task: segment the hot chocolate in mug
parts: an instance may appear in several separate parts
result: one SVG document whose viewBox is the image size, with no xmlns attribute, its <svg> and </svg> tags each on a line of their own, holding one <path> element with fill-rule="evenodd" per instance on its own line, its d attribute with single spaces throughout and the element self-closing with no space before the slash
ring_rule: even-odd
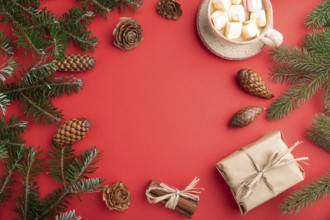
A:
<svg viewBox="0 0 330 220">
<path fill-rule="evenodd" d="M 253 44 L 259 41 L 261 41 L 265 44 L 274 47 L 280 46 L 283 41 L 283 35 L 278 31 L 272 28 L 273 20 L 273 11 L 272 6 L 270 0 L 261 0 L 262 4 L 262 8 L 265 12 L 266 20 L 266 26 L 262 27 L 259 35 L 254 37 L 255 38 L 247 39 L 230 39 L 225 36 L 223 32 L 216 29 L 212 21 L 211 16 L 211 15 L 214 11 L 213 2 L 215 0 L 209 0 L 208 3 L 207 11 L 208 19 L 208 24 L 219 40 L 235 45 L 244 45 Z M 251 0 L 242 0 L 242 4 L 246 7 L 247 7 L 248 2 L 251 2 Z"/>
</svg>

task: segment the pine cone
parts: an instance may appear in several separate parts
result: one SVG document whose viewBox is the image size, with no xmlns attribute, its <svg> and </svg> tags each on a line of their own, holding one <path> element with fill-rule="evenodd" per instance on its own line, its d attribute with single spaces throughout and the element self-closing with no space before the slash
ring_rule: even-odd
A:
<svg viewBox="0 0 330 220">
<path fill-rule="evenodd" d="M 130 204 L 130 193 L 124 183 L 120 182 L 116 182 L 115 184 L 108 186 L 105 187 L 103 191 L 103 199 L 110 210 L 124 211 L 128 209 Z"/>
<path fill-rule="evenodd" d="M 156 8 L 159 15 L 165 18 L 170 19 L 176 20 L 180 18 L 182 14 L 182 10 L 180 4 L 174 0 L 159 0 Z"/>
<path fill-rule="evenodd" d="M 114 45 L 121 49 L 122 50 L 129 50 L 134 48 L 138 46 L 142 40 L 143 38 L 143 32 L 142 27 L 141 27 L 136 19 L 132 18 L 122 17 L 119 21 L 113 32 L 113 34 L 115 37 Z"/>
<path fill-rule="evenodd" d="M 65 59 L 57 62 L 57 69 L 58 71 L 71 72 L 81 72 L 86 71 L 93 68 L 96 64 L 96 62 L 94 58 L 92 56 L 79 54 L 71 54 L 69 55 L 65 55 Z"/>
<path fill-rule="evenodd" d="M 53 138 L 53 143 L 59 146 L 71 145 L 85 136 L 89 130 L 91 126 L 91 122 L 88 119 L 84 118 L 75 118 L 66 122 L 62 125 L 61 125 L 56 134 Z"/>
<path fill-rule="evenodd" d="M 230 122 L 230 126 L 233 127 L 243 127 L 248 125 L 254 121 L 261 112 L 265 110 L 264 108 L 257 106 L 251 106 L 242 109 L 236 113 L 233 117 Z"/>
<path fill-rule="evenodd" d="M 274 95 L 268 88 L 263 80 L 254 70 L 248 69 L 240 69 L 237 74 L 238 76 L 238 80 L 241 87 L 246 91 L 253 95 L 269 99 L 274 97 Z"/>
</svg>

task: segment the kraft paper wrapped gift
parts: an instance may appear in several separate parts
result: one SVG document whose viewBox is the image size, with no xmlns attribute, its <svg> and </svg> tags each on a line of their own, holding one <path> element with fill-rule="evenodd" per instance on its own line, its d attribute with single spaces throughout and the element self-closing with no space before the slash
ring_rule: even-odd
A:
<svg viewBox="0 0 330 220">
<path fill-rule="evenodd" d="M 298 183 L 304 179 L 304 171 L 299 165 L 297 161 L 307 160 L 307 157 L 298 158 L 294 158 L 291 151 L 301 143 L 298 142 L 290 148 L 288 148 L 281 131 L 271 132 L 260 139 L 244 147 L 217 163 L 217 168 L 229 186 L 243 216 L 249 211 L 272 198 L 276 197 L 280 193 Z"/>
</svg>

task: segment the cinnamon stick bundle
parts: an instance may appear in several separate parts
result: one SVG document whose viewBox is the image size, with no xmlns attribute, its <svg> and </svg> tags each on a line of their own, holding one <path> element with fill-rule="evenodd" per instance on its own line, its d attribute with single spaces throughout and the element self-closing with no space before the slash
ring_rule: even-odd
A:
<svg viewBox="0 0 330 220">
<path fill-rule="evenodd" d="M 194 200 L 189 198 L 185 198 L 181 196 L 180 196 L 178 200 L 178 202 L 174 210 L 180 213 L 189 218 L 191 218 L 198 206 L 199 200 Z M 165 195 L 169 193 L 166 192 L 161 190 L 155 189 L 152 190 L 148 192 L 155 197 L 160 197 Z M 160 187 L 160 183 L 156 181 L 151 181 L 150 185 L 148 186 L 147 191 L 152 187 Z M 158 202 L 165 205 L 169 198 Z"/>
</svg>

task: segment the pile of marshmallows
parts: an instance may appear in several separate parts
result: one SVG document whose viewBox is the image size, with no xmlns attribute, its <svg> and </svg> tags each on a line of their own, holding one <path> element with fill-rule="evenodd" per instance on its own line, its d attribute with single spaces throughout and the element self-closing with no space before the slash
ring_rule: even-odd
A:
<svg viewBox="0 0 330 220">
<path fill-rule="evenodd" d="M 217 30 L 224 34 L 225 37 L 229 39 L 238 39 L 243 38 L 243 40 L 249 40 L 259 36 L 262 29 L 267 23 L 265 10 L 263 10 L 262 0 L 212 0 L 212 4 L 215 11 L 211 15 L 211 19 L 216 30 Z"/>
</svg>

